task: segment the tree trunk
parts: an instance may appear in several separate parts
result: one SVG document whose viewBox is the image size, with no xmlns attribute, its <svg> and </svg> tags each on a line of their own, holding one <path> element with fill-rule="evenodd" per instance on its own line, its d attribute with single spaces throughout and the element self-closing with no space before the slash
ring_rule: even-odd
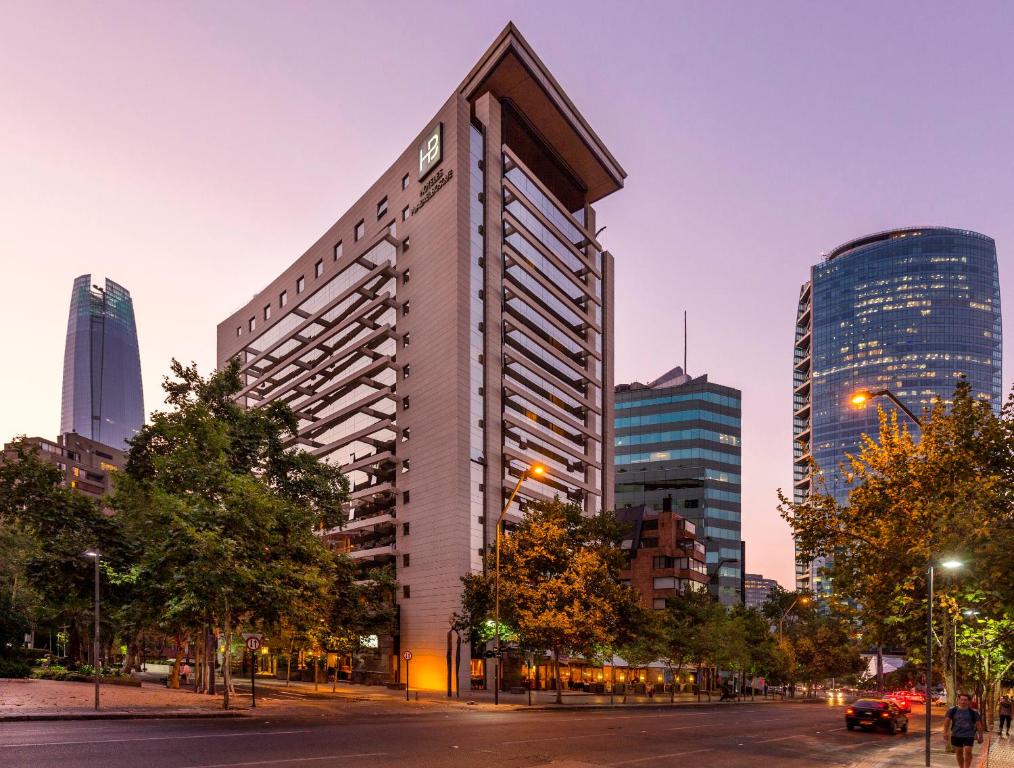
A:
<svg viewBox="0 0 1014 768">
<path fill-rule="evenodd" d="M 216 677 L 217 645 L 212 624 L 209 616 L 206 639 L 208 649 L 207 653 L 208 677 L 208 682 L 207 693 L 210 695 L 216 695 L 217 684 Z"/>
<path fill-rule="evenodd" d="M 180 668 L 182 660 L 181 656 L 182 650 L 182 643 L 179 633 L 175 638 L 175 646 L 176 654 L 173 665 L 170 672 L 168 688 L 179 689 L 179 680 Z"/>
<path fill-rule="evenodd" d="M 227 596 L 225 599 L 224 626 L 225 647 L 223 657 L 223 708 L 228 710 L 230 705 L 231 681 L 231 617 L 228 604 Z"/>
<path fill-rule="evenodd" d="M 883 648 L 882 644 L 878 642 L 876 648 L 876 670 L 877 686 L 879 691 L 885 690 L 884 681 Z"/>
<path fill-rule="evenodd" d="M 293 642 L 290 641 L 290 645 L 286 659 L 287 664 L 286 675 L 286 686 L 289 686 L 291 681 L 291 658 L 293 650 Z"/>
<path fill-rule="evenodd" d="M 562 704 L 562 684 L 560 672 L 560 650 L 554 650 L 554 665 L 556 681 L 556 704 Z"/>
</svg>

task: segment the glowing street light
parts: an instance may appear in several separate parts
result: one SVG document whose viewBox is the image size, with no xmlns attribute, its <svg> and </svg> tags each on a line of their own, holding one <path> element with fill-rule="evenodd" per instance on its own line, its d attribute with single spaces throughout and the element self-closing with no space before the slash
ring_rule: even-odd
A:
<svg viewBox="0 0 1014 768">
<path fill-rule="evenodd" d="M 922 427 L 922 421 L 892 392 L 886 388 L 875 390 L 862 389 L 855 392 L 849 399 L 852 406 L 859 408 L 864 406 L 871 400 L 878 397 L 885 397 L 906 414 L 918 427 Z"/>
<path fill-rule="evenodd" d="M 499 696 L 501 665 L 500 630 L 500 560 L 501 534 L 505 515 L 519 491 L 522 484 L 526 478 L 541 476 L 546 473 L 546 467 L 540 464 L 533 464 L 522 472 L 511 494 L 498 517 L 496 525 L 495 564 L 495 616 L 494 620 L 495 642 L 495 668 L 494 705 L 498 704 Z"/>
</svg>

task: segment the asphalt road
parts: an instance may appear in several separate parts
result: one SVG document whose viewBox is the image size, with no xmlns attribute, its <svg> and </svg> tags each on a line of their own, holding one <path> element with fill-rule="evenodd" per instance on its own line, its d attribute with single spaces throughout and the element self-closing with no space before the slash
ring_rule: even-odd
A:
<svg viewBox="0 0 1014 768">
<path fill-rule="evenodd" d="M 882 753 L 905 740 L 921 740 L 920 719 L 914 716 L 908 736 L 845 731 L 841 707 L 793 703 L 743 704 L 669 709 L 537 712 L 458 709 L 428 705 L 394 707 L 352 702 L 322 705 L 311 702 L 242 719 L 31 722 L 0 724 L 0 766 L 7 768 L 43 768 L 70 766 L 77 768 L 318 768 L 347 767 L 500 768 L 531 766 L 631 766 L 755 767 L 759 765 L 786 767 L 841 766 Z"/>
</svg>

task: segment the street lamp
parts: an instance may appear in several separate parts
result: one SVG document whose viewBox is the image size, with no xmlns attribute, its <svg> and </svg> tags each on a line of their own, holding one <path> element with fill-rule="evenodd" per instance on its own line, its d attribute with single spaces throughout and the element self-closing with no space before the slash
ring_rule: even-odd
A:
<svg viewBox="0 0 1014 768">
<path fill-rule="evenodd" d="M 99 626 L 100 618 L 100 572 L 99 568 L 101 553 L 93 549 L 82 553 L 87 557 L 94 558 L 94 628 L 93 657 L 95 692 L 94 708 L 98 711 L 100 703 L 100 666 L 99 662 L 100 644 L 100 630 Z"/>
<path fill-rule="evenodd" d="M 781 644 L 783 637 L 783 628 L 784 620 L 797 604 L 808 605 L 811 601 L 811 597 L 804 595 L 799 595 L 782 615 L 779 620 L 779 643 Z"/>
<path fill-rule="evenodd" d="M 498 704 L 501 671 L 500 662 L 500 604 L 499 600 L 500 588 L 500 562 L 501 532 L 505 515 L 520 489 L 525 478 L 544 475 L 547 469 L 541 464 L 533 464 L 522 472 L 512 492 L 498 517 L 496 525 L 495 554 L 495 608 L 494 612 L 495 644 L 495 659 L 494 704 Z"/>
<path fill-rule="evenodd" d="M 862 389 L 856 392 L 851 396 L 850 401 L 853 406 L 858 407 L 864 406 L 867 402 L 877 397 L 885 397 L 888 399 L 901 410 L 920 428 L 923 426 L 921 419 L 916 416 L 896 395 L 887 388 L 875 390 Z"/>
<path fill-rule="evenodd" d="M 933 631 L 934 572 L 935 568 L 932 558 L 927 565 L 928 588 L 926 680 L 925 693 L 925 766 L 929 767 L 931 763 L 931 726 L 932 704 L 932 673 Z M 963 565 L 960 561 L 953 559 L 941 561 L 940 566 L 946 570 L 951 571 L 958 569 Z"/>
</svg>

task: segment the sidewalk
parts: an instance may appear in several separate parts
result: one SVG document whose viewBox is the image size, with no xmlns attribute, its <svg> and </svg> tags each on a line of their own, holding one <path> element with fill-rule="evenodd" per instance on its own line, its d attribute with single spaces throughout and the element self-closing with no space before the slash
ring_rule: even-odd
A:
<svg viewBox="0 0 1014 768">
<path fill-rule="evenodd" d="M 623 695 L 617 695 L 611 700 L 609 694 L 592 694 L 579 691 L 563 691 L 561 704 L 556 704 L 556 693 L 552 691 L 533 691 L 532 706 L 528 705 L 528 693 L 501 693 L 499 697 L 500 706 L 509 709 L 552 710 L 569 709 L 594 709 L 616 707 L 636 707 L 649 708 L 719 704 L 719 695 L 713 695 L 710 703 L 705 695 L 699 703 L 695 694 L 678 694 L 671 704 L 669 694 L 659 694 L 653 697 L 645 695 L 628 695 L 625 704 Z M 347 699 L 376 701 L 405 702 L 405 691 L 389 689 L 383 686 L 369 686 L 338 682 L 332 694 L 332 683 L 320 683 L 315 693 L 313 682 L 292 681 L 287 687 L 284 681 L 257 678 L 257 690 L 288 691 L 321 700 Z M 492 691 L 463 691 L 448 698 L 445 691 L 421 691 L 409 690 L 409 702 L 469 706 L 494 706 L 494 695 Z M 747 697 L 738 702 L 721 702 L 722 706 L 781 702 L 781 699 L 768 699 L 758 696 L 753 702 Z M 249 696 L 249 682 L 237 678 L 236 682 L 245 696 Z M 785 701 L 801 703 L 818 700 L 797 698 Z"/>
<path fill-rule="evenodd" d="M 982 764 L 982 768 L 1014 768 L 1014 738 L 998 738 L 996 733 L 990 734 L 991 741 L 990 748 L 987 759 Z"/>
<path fill-rule="evenodd" d="M 94 710 L 94 686 L 90 683 L 43 680 L 5 680 L 0 680 L 0 722 L 25 720 L 163 718 L 206 717 L 229 717 L 244 716 L 249 697 L 238 697 L 238 707 L 225 712 L 222 708 L 221 697 L 213 697 L 182 690 L 171 690 L 158 683 L 143 683 L 141 687 L 107 685 L 100 688 L 100 710 Z"/>
<path fill-rule="evenodd" d="M 910 734 L 918 737 L 871 757 L 851 763 L 849 768 L 924 768 L 925 762 L 923 731 Z M 1014 744 L 1011 739 L 997 739 L 995 733 L 988 734 L 982 745 L 976 745 L 973 751 L 973 768 L 1014 768 Z M 942 732 L 934 732 L 931 745 L 931 764 L 943 768 L 949 768 L 956 763 L 954 754 L 945 750 Z"/>
</svg>

